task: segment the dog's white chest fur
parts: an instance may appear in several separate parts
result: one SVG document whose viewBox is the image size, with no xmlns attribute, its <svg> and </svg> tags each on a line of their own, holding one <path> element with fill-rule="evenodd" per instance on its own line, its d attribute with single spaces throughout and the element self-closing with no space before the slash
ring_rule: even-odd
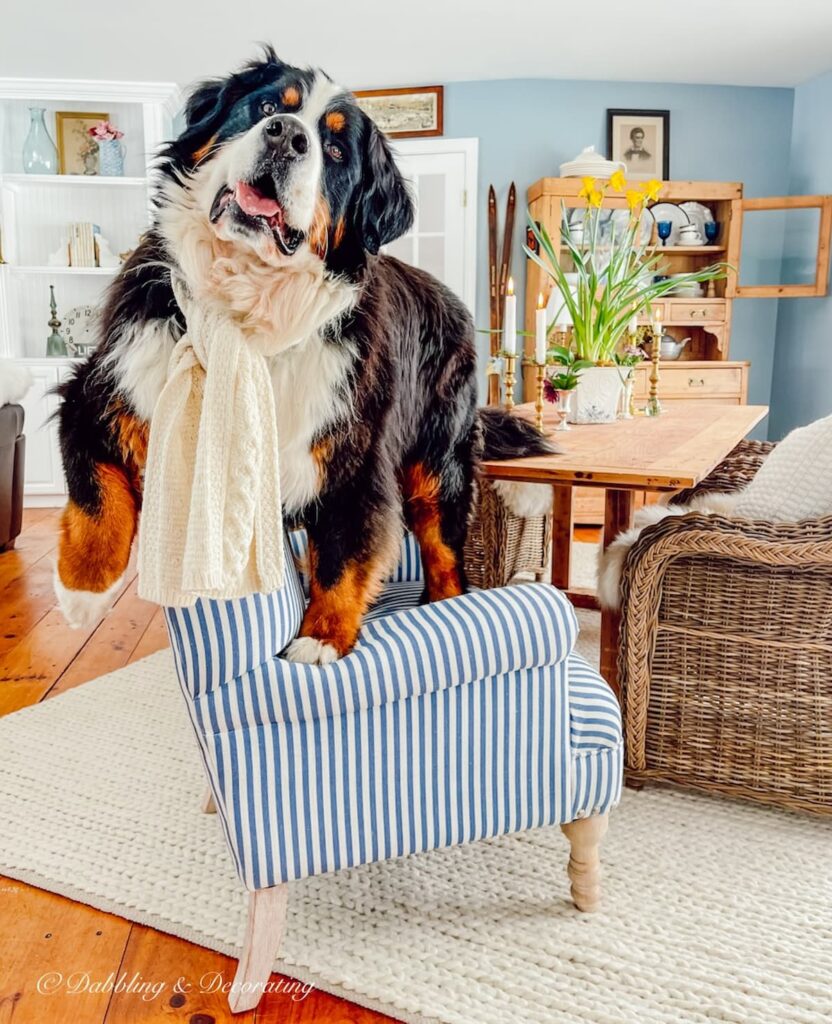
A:
<svg viewBox="0 0 832 1024">
<path fill-rule="evenodd" d="M 320 468 L 313 455 L 312 448 L 315 437 L 324 429 L 336 423 L 348 423 L 352 410 L 348 389 L 344 387 L 355 352 L 348 343 L 324 344 L 316 334 L 271 360 L 271 370 L 277 414 L 282 501 L 287 514 L 298 511 L 316 498 L 322 483 Z"/>
</svg>

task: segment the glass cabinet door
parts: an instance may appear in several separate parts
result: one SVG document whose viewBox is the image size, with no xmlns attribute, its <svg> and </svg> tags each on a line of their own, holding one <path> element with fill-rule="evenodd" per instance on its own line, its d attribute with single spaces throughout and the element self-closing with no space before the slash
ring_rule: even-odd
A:
<svg viewBox="0 0 832 1024">
<path fill-rule="evenodd" d="M 738 274 L 731 274 L 728 296 L 742 298 L 754 297 L 769 298 L 814 297 L 827 295 L 830 257 L 830 232 L 832 228 L 832 196 L 815 195 L 744 199 L 740 201 L 736 228 L 737 240 L 728 260 L 738 266 Z"/>
</svg>

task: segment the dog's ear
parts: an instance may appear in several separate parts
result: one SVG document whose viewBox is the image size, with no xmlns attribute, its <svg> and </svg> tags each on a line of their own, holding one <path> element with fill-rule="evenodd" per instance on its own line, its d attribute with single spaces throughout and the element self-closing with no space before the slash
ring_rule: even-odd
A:
<svg viewBox="0 0 832 1024">
<path fill-rule="evenodd" d="M 225 82 L 221 80 L 209 80 L 198 85 L 191 93 L 186 104 L 185 113 L 186 131 L 194 131 L 204 124 L 207 128 L 208 123 L 212 121 L 223 107 L 219 102 Z"/>
<path fill-rule="evenodd" d="M 176 141 L 176 148 L 182 159 L 187 163 L 189 157 L 202 153 L 211 147 L 213 140 L 224 125 L 229 112 L 236 102 L 258 87 L 270 81 L 276 81 L 284 66 L 271 46 L 264 45 L 262 57 L 246 64 L 238 71 L 225 78 L 208 80 L 198 85 L 192 90 L 185 108 L 185 128 Z"/>
<path fill-rule="evenodd" d="M 398 169 L 386 139 L 368 117 L 368 128 L 362 181 L 356 207 L 356 228 L 366 250 L 372 254 L 378 253 L 380 247 L 391 242 L 407 232 L 412 225 L 414 217 L 414 206 L 409 187 Z"/>
</svg>

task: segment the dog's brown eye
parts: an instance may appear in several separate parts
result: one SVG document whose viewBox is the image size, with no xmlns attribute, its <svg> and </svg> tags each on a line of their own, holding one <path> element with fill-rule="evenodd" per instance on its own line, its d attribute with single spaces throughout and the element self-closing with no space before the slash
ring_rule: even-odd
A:
<svg viewBox="0 0 832 1024">
<path fill-rule="evenodd" d="M 343 151 L 339 146 L 333 143 L 328 143 L 325 147 L 325 149 L 330 158 L 337 162 L 341 162 L 344 156 Z"/>
<path fill-rule="evenodd" d="M 260 108 L 262 113 L 266 116 L 270 116 L 276 113 L 277 107 L 275 103 L 271 101 L 262 101 Z"/>
</svg>

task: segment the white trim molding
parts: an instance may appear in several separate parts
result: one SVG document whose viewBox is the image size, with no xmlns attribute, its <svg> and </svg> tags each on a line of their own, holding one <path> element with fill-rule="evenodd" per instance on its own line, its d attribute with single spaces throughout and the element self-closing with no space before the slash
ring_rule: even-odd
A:
<svg viewBox="0 0 832 1024">
<path fill-rule="evenodd" d="M 172 120 L 182 107 L 183 97 L 180 87 L 173 82 L 132 82 L 59 79 L 0 78 L 0 100 L 57 100 L 77 102 L 149 103 L 161 105 Z"/>
</svg>

